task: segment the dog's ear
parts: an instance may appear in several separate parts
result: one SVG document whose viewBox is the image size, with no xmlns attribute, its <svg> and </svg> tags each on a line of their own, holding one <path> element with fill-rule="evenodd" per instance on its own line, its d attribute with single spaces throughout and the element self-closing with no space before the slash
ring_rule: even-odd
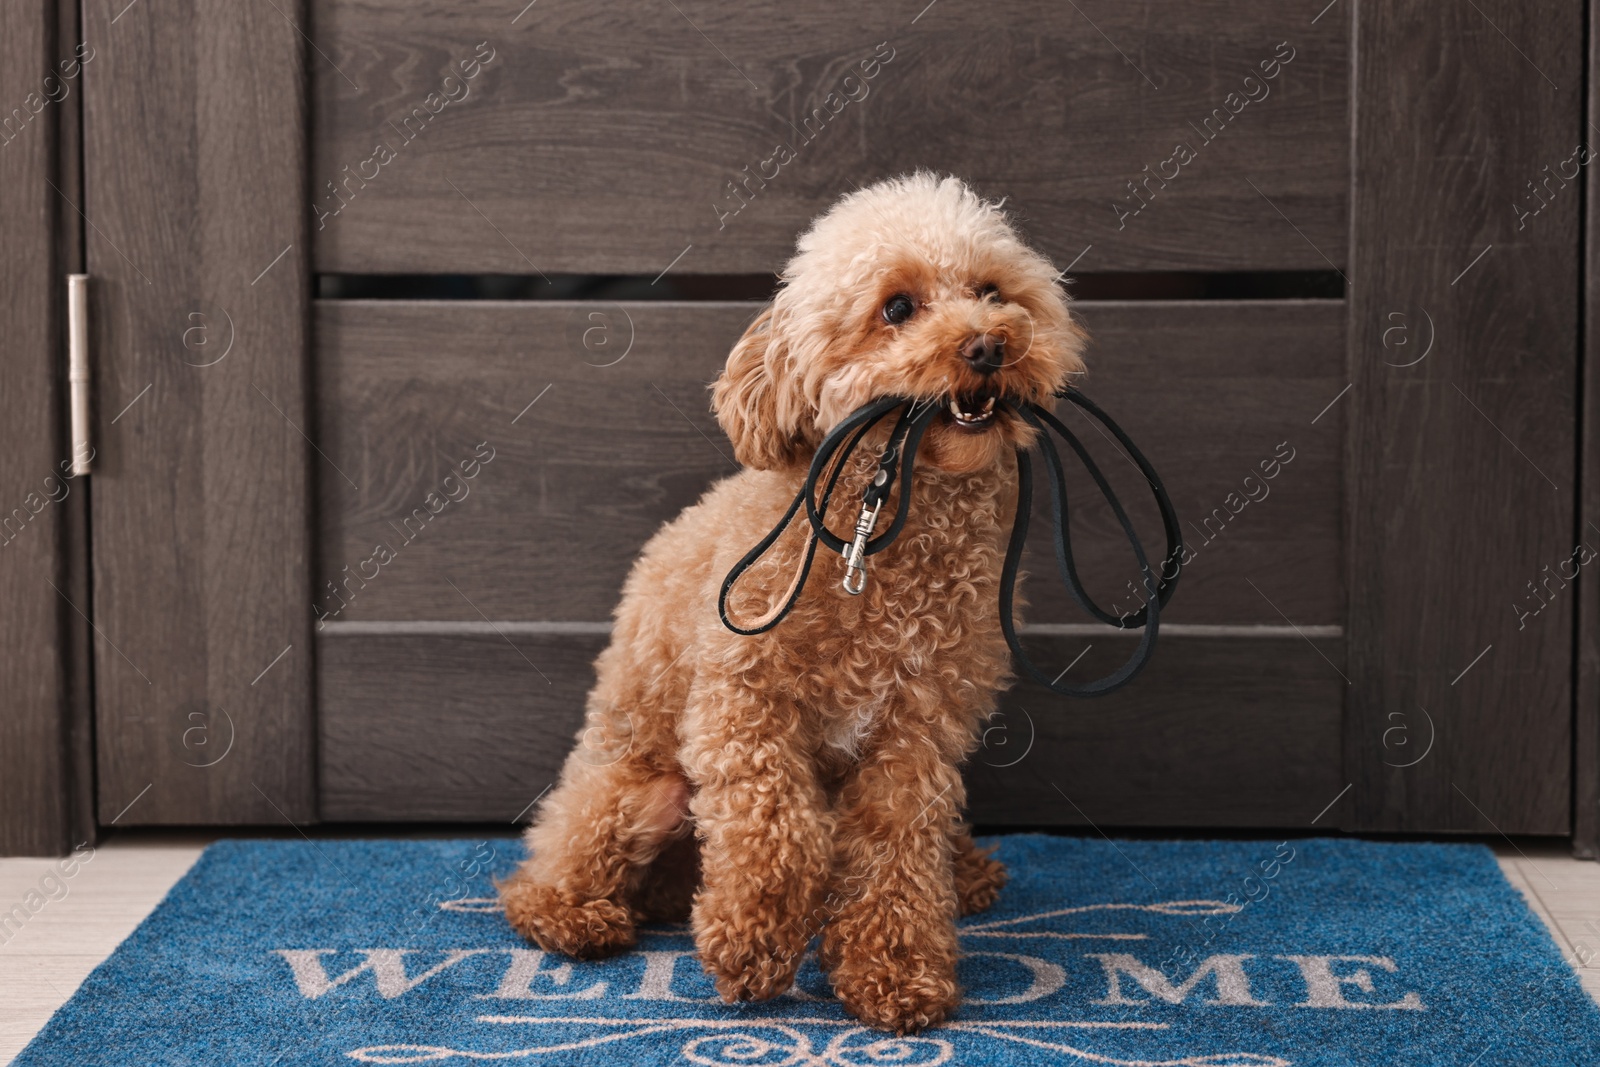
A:
<svg viewBox="0 0 1600 1067">
<path fill-rule="evenodd" d="M 781 335 L 775 324 L 773 306 L 769 306 L 758 316 L 734 346 L 722 374 L 712 386 L 712 408 L 733 445 L 738 462 L 750 468 L 768 470 L 796 466 L 804 461 L 807 443 L 796 421 L 798 404 L 791 402 L 792 383 L 778 378 L 791 371 Z"/>
</svg>

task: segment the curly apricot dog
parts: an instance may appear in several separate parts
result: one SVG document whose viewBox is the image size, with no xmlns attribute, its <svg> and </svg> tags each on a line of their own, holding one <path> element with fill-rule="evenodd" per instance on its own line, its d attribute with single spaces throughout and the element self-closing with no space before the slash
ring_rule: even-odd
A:
<svg viewBox="0 0 1600 1067">
<path fill-rule="evenodd" d="M 958 1002 L 956 916 L 988 907 L 1005 879 L 1003 866 L 975 847 L 962 818 L 965 796 L 960 770 L 1011 671 L 998 616 L 997 585 L 1016 495 L 1014 447 L 1031 442 L 1031 430 L 995 396 L 1047 404 L 1081 365 L 1082 331 L 1071 315 L 1051 262 L 1025 245 L 997 205 L 982 200 L 958 180 L 919 173 L 848 194 L 802 235 L 774 299 L 737 342 L 713 391 L 712 407 L 746 469 L 720 482 L 650 540 L 626 582 L 609 647 L 600 655 L 581 740 L 525 837 L 531 858 L 500 889 L 511 924 L 545 949 L 588 958 L 632 947 L 638 921 L 689 917 L 701 962 L 727 1001 L 769 999 L 788 989 L 812 935 L 821 933 L 821 961 L 846 1009 L 868 1023 L 905 1033 L 940 1022 Z M 760 636 L 736 636 L 719 622 L 716 605 L 723 575 L 783 514 L 825 432 L 863 404 L 893 394 L 946 404 L 919 449 L 908 528 L 873 561 L 866 593 L 850 597 L 822 558 L 786 621 Z M 735 619 L 755 619 L 786 595 L 810 532 L 799 522 L 744 576 L 728 604 Z M 858 496 L 889 433 L 881 424 L 848 463 L 838 497 Z"/>
</svg>

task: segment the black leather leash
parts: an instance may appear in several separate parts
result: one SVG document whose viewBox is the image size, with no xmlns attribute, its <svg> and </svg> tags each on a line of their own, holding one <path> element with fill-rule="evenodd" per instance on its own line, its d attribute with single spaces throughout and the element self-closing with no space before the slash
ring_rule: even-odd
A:
<svg viewBox="0 0 1600 1067">
<path fill-rule="evenodd" d="M 1162 517 L 1167 549 L 1159 575 L 1153 571 L 1138 537 L 1115 492 L 1079 439 L 1049 411 L 1035 404 L 998 400 L 1034 427 L 1047 463 L 1058 570 L 1073 599 L 1088 615 L 1120 629 L 1143 629 L 1141 639 L 1128 660 L 1107 676 L 1082 684 L 1063 683 L 1040 670 L 1024 653 L 1013 620 L 1015 583 L 1029 527 L 1032 505 L 1032 464 L 1027 450 L 1017 449 L 1018 502 L 1000 581 L 999 604 L 1001 627 L 1019 669 L 1032 680 L 1061 695 L 1080 697 L 1103 695 L 1129 683 L 1147 664 L 1158 634 L 1160 612 L 1172 595 L 1181 571 L 1182 535 L 1175 511 L 1156 471 L 1124 431 L 1102 410 L 1075 388 L 1055 394 L 1078 406 L 1107 429 L 1126 450 L 1149 483 Z M 789 613 L 802 591 L 819 541 L 846 559 L 845 589 L 854 595 L 865 589 L 865 558 L 884 550 L 900 535 L 908 516 L 916 451 L 927 428 L 943 404 L 890 397 L 863 406 L 834 428 L 821 443 L 799 492 L 774 529 L 733 566 L 722 584 L 718 605 L 722 623 L 735 633 L 752 636 L 772 629 Z M 1102 609 L 1083 588 L 1070 547 L 1070 518 L 1064 466 L 1049 433 L 1053 431 L 1070 445 L 1112 509 L 1130 543 L 1144 579 L 1146 603 L 1138 612 L 1117 617 Z M 727 611 L 727 598 L 740 576 L 766 553 L 792 522 L 803 504 L 811 530 L 803 559 L 787 594 L 765 616 L 744 628 L 733 622 Z M 827 529 L 824 519 L 836 485 L 860 440 L 895 408 L 903 408 L 881 456 L 877 473 L 864 492 L 853 538 L 847 542 Z M 879 513 L 899 474 L 900 498 L 890 528 L 873 537 Z"/>
</svg>

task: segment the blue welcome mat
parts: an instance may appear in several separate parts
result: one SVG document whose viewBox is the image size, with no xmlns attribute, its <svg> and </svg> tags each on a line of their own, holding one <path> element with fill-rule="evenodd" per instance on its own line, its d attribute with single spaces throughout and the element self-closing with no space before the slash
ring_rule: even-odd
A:
<svg viewBox="0 0 1600 1067">
<path fill-rule="evenodd" d="M 517 841 L 227 841 L 212 846 L 145 923 L 85 983 L 15 1063 L 19 1065 L 348 1065 L 357 1063 L 678 1064 L 772 1067 L 934 1067 L 941 1064 L 1098 1064 L 1179 1067 L 1326 1065 L 1591 1065 L 1600 1063 L 1600 1012 L 1484 847 L 1329 840 L 1202 842 L 1103 841 L 1026 835 L 1000 839 L 1012 879 L 992 911 L 963 920 L 965 1002 L 950 1024 L 906 1039 L 863 1028 L 843 1012 L 811 959 L 791 993 L 766 1004 L 732 1008 L 717 1002 L 683 929 L 647 928 L 635 953 L 585 964 L 543 954 L 518 940 L 496 909 L 490 877 L 510 872 L 521 853 Z"/>
</svg>

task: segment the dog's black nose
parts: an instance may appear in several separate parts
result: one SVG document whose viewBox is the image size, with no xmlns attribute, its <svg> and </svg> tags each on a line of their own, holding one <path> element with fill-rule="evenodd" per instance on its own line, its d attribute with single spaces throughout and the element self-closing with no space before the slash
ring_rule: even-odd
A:
<svg viewBox="0 0 1600 1067">
<path fill-rule="evenodd" d="M 1004 363 L 1004 338 L 986 333 L 970 338 L 962 348 L 961 355 L 972 368 L 982 374 L 989 374 L 1001 368 Z"/>
</svg>

